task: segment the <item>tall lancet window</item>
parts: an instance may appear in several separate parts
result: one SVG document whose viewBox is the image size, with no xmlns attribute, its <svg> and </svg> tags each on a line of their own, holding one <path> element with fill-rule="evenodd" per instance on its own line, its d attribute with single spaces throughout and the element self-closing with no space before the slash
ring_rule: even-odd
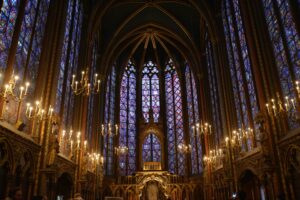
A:
<svg viewBox="0 0 300 200">
<path fill-rule="evenodd" d="M 266 20 L 268 27 L 270 37 L 273 47 L 274 54 L 276 62 L 276 65 L 279 76 L 281 87 L 282 95 L 292 97 L 290 98 L 295 98 L 295 92 L 293 88 L 293 81 L 300 80 L 300 41 L 299 34 L 297 33 L 295 24 L 293 19 L 291 13 L 290 5 L 288 1 L 278 0 L 274 1 L 268 0 L 263 0 L 264 10 Z M 298 126 L 297 124 L 292 122 L 292 120 L 289 120 L 290 129 Z"/>
<path fill-rule="evenodd" d="M 104 170 L 106 175 L 113 175 L 113 171 L 114 151 L 114 140 L 113 140 L 115 132 L 115 104 L 116 82 L 116 75 L 115 68 L 112 68 L 112 70 L 108 77 L 106 85 L 106 92 L 105 105 L 104 112 L 105 110 L 104 117 L 103 131 L 104 137 L 103 136 L 104 149 L 103 153 L 104 159 Z"/>
<path fill-rule="evenodd" d="M 196 134 L 196 130 L 191 127 L 195 126 L 195 124 L 200 122 L 199 107 L 198 102 L 198 98 L 195 80 L 192 72 L 189 66 L 186 62 L 185 67 L 185 81 L 186 83 L 187 101 L 188 121 L 189 125 L 189 131 L 191 150 L 192 174 L 199 174 L 203 171 L 202 164 L 202 151 L 201 140 L 200 135 Z"/>
<path fill-rule="evenodd" d="M 0 69 L 2 69 L 2 70 L 6 68 L 7 60 L 8 55 L 12 39 L 12 37 L 14 30 L 14 25 L 17 17 L 17 13 L 20 2 L 20 0 L 16 1 L 6 0 L 4 0 L 3 3 L 1 10 L 0 17 L 0 65 Z"/>
<path fill-rule="evenodd" d="M 226 39 L 227 50 L 229 63 L 235 103 L 238 128 L 255 128 L 253 120 L 258 111 L 258 105 L 251 64 L 249 56 L 248 47 L 245 35 L 243 21 L 241 17 L 240 7 L 239 0 L 224 0 L 223 3 L 222 15 L 223 17 L 223 22 Z M 248 148 L 250 148 L 251 144 L 250 145 L 248 141 Z"/>
<path fill-rule="evenodd" d="M 72 93 L 71 86 L 72 74 L 77 74 L 77 68 L 79 49 L 81 31 L 82 17 L 82 6 L 79 0 L 69 1 L 68 6 L 68 13 L 66 19 L 64 38 L 62 48 L 62 53 L 60 63 L 58 82 L 57 88 L 56 101 L 56 111 L 59 112 L 62 119 L 62 124 L 66 126 L 66 128 L 70 127 L 72 123 L 73 110 L 74 100 L 74 96 Z M 95 52 L 95 45 L 94 50 Z"/>
<path fill-rule="evenodd" d="M 175 174 L 184 175 L 185 173 L 185 155 L 178 152 L 177 149 L 178 144 L 183 144 L 184 142 L 183 119 L 182 100 L 180 84 L 180 81 L 175 68 L 174 64 L 171 59 L 166 63 L 165 74 L 165 80 L 166 102 L 166 113 L 167 125 L 168 159 L 168 167 L 170 172 Z"/>
<path fill-rule="evenodd" d="M 147 123 L 148 121 L 149 123 L 149 119 L 153 117 L 154 121 L 154 122 L 158 122 L 159 118 L 160 107 L 159 88 L 159 72 L 156 64 L 151 61 L 147 61 L 149 62 L 145 63 L 144 68 L 142 72 L 143 77 L 142 78 L 142 107 L 143 115 Z M 150 116 L 151 113 L 149 113 L 152 108 L 153 114 L 153 116 Z"/>
<path fill-rule="evenodd" d="M 208 73 L 209 87 L 210 97 L 211 101 L 211 113 L 212 117 L 211 117 L 213 125 L 213 131 L 215 135 L 215 141 L 218 145 L 219 144 L 222 137 L 222 129 L 220 111 L 220 105 L 218 95 L 218 87 L 216 75 L 216 71 L 213 54 L 212 44 L 208 34 L 207 32 L 206 39 L 206 61 Z"/>
<path fill-rule="evenodd" d="M 124 147 L 124 146 L 128 147 L 128 155 L 119 155 L 119 171 L 121 175 L 131 175 L 136 169 L 136 68 L 133 62 L 129 60 L 129 62 L 125 69 L 124 73 L 122 77 L 120 92 L 120 120 L 119 141 L 119 145 Z"/>
</svg>

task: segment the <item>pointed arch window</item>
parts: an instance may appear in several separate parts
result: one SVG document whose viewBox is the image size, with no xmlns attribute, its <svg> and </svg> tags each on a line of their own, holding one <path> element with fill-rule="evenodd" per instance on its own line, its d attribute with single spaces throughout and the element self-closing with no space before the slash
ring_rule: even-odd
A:
<svg viewBox="0 0 300 200">
<path fill-rule="evenodd" d="M 153 117 L 154 122 L 158 122 L 159 118 L 160 107 L 159 86 L 159 71 L 156 64 L 152 61 L 148 61 L 144 66 L 142 73 L 142 107 L 143 115 L 147 123 L 148 121 L 149 123 L 149 119 Z M 151 117 L 149 112 L 151 108 L 153 112 L 153 116 L 152 115 Z"/>
<path fill-rule="evenodd" d="M 119 155 L 119 170 L 121 175 L 131 175 L 136 169 L 136 110 L 136 68 L 135 64 L 131 61 L 129 61 L 125 69 L 124 73 L 122 77 L 120 93 L 120 116 L 119 145 L 128 147 L 128 155 Z"/>
<path fill-rule="evenodd" d="M 191 158 L 192 174 L 199 174 L 203 171 L 202 164 L 202 152 L 201 139 L 200 137 L 192 127 L 197 123 L 199 123 L 200 119 L 198 100 L 200 100 L 198 98 L 195 80 L 193 75 L 187 62 L 185 65 L 185 80 L 186 84 L 187 100 L 188 121 L 189 127 L 189 131 L 191 150 Z"/>
<path fill-rule="evenodd" d="M 180 84 L 180 81 L 176 71 L 172 60 L 171 59 L 166 63 L 165 74 L 165 80 L 166 102 L 166 111 L 167 127 L 168 161 L 168 167 L 170 172 L 181 175 L 185 175 L 185 155 L 178 152 L 177 149 L 178 144 L 183 144 L 184 142 L 183 119 L 182 100 Z"/>
<path fill-rule="evenodd" d="M 300 79 L 300 42 L 299 33 L 297 32 L 293 17 L 292 16 L 289 1 L 277 0 L 273 1 L 269 0 L 263 0 L 264 12 L 266 21 L 268 28 L 269 34 L 273 48 L 276 64 L 277 69 L 279 76 L 282 94 L 285 96 L 288 96 L 294 98 L 296 94 L 294 92 L 293 82 Z M 290 128 L 294 128 L 299 126 L 291 120 L 289 121 Z"/>
<path fill-rule="evenodd" d="M 77 66 L 79 50 L 80 39 L 82 20 L 82 6 L 79 0 L 69 1 L 68 6 L 68 10 L 66 18 L 65 32 L 64 37 L 62 50 L 62 54 L 60 62 L 60 66 L 59 70 L 56 100 L 56 111 L 60 114 L 63 123 L 66 127 L 71 126 L 72 119 L 73 113 L 74 95 L 72 95 L 71 84 L 72 74 L 77 74 Z"/>
<path fill-rule="evenodd" d="M 248 128 L 246 127 L 257 128 L 254 125 L 253 120 L 258 111 L 258 105 L 251 64 L 249 56 L 248 47 L 245 35 L 243 21 L 241 17 L 240 7 L 239 0 L 224 0 L 223 3 L 222 15 L 228 55 L 231 76 L 233 88 L 234 97 L 236 109 L 237 122 L 238 128 Z"/>
<path fill-rule="evenodd" d="M 104 149 L 103 153 L 104 159 L 104 170 L 105 174 L 109 176 L 114 174 L 113 168 L 114 154 L 114 139 L 113 141 L 115 130 L 115 106 L 116 84 L 116 73 L 115 68 L 112 68 L 112 70 L 108 77 L 106 85 L 106 96 L 105 100 L 104 117 L 104 134 L 103 132 L 104 138 L 103 136 Z"/>
<path fill-rule="evenodd" d="M 161 162 L 161 147 L 159 138 L 154 134 L 152 133 L 150 133 L 145 139 L 142 146 L 142 152 L 143 162 Z"/>
</svg>

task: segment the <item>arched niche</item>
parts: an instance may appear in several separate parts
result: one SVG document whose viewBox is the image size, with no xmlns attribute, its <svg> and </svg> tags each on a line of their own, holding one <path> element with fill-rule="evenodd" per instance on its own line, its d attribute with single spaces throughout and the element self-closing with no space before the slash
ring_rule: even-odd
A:
<svg viewBox="0 0 300 200">
<path fill-rule="evenodd" d="M 159 125 L 154 124 L 150 124 L 144 128 L 141 132 L 140 136 L 139 137 L 139 158 L 140 170 L 144 169 L 143 168 L 143 146 L 145 139 L 150 135 L 148 134 L 153 134 L 159 140 L 161 152 L 160 154 L 161 156 L 161 162 L 160 160 L 161 165 L 161 169 L 164 170 L 165 168 L 165 164 L 164 160 L 165 160 L 164 144 L 164 140 L 163 133 Z"/>
<path fill-rule="evenodd" d="M 252 172 L 253 171 L 246 169 L 248 170 L 243 171 L 240 176 L 239 179 L 239 184 L 238 193 L 237 191 L 238 198 L 245 199 L 260 199 L 261 197 L 261 186 L 260 181 L 257 175 Z"/>
<path fill-rule="evenodd" d="M 71 175 L 69 173 L 65 172 L 66 173 L 62 173 L 57 180 L 56 189 L 57 192 L 56 197 L 57 198 L 59 196 L 64 198 L 62 199 L 68 199 L 72 197 L 73 189 L 74 182 Z"/>
</svg>

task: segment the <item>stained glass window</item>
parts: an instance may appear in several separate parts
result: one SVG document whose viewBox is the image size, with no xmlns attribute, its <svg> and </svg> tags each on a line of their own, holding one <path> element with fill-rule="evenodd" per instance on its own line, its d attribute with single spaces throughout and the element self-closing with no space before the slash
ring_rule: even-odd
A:
<svg viewBox="0 0 300 200">
<path fill-rule="evenodd" d="M 35 88 L 35 85 L 40 56 L 42 45 L 42 40 L 44 36 L 44 32 L 48 11 L 49 4 L 50 0 L 34 0 L 26 2 L 24 16 L 22 20 L 21 28 L 19 38 L 17 38 L 18 42 L 17 51 L 15 56 L 14 69 L 14 73 L 20 76 L 21 81 L 25 78 L 31 82 L 31 85 L 28 92 L 31 96 Z M 1 10 L 0 23 L 0 69 L 5 69 L 7 62 L 7 58 L 11 44 L 12 40 L 12 36 L 14 31 L 14 27 L 18 9 L 20 5 L 20 1 L 9 1 L 5 0 L 7 1 L 3 1 L 3 6 Z M 16 112 L 17 106 L 17 102 L 9 101 L 9 111 L 5 114 L 12 115 L 9 120 L 14 119 L 13 113 Z"/>
<path fill-rule="evenodd" d="M 183 120 L 182 107 L 182 99 L 181 94 L 180 81 L 176 71 L 173 63 L 171 59 L 166 63 L 165 74 L 165 80 L 166 102 L 166 113 L 167 125 L 168 159 L 168 167 L 170 172 L 181 175 L 185 175 L 185 155 L 177 152 L 177 148 L 178 144 L 183 144 L 184 142 Z"/>
<path fill-rule="evenodd" d="M 224 30 L 226 38 L 226 42 L 232 82 L 237 115 L 238 128 L 245 128 L 249 127 L 253 128 L 253 120 L 258 111 L 258 106 L 254 82 L 248 50 L 247 42 L 245 36 L 243 23 L 239 7 L 239 0 L 225 0 L 223 6 L 223 16 Z"/>
<path fill-rule="evenodd" d="M 17 17 L 17 13 L 20 2 L 20 0 L 14 1 L 16 0 L 4 0 L 3 3 L 1 10 L 0 23 L 0 69 L 2 70 L 6 68 L 8 54 L 12 39 L 12 37 L 14 29 L 14 25 Z"/>
<path fill-rule="evenodd" d="M 94 113 L 95 99 L 95 95 L 89 95 L 88 100 L 88 108 L 87 123 L 87 134 L 85 134 L 86 140 L 91 142 L 93 137 L 92 136 L 96 133 L 93 133 L 94 129 L 93 130 L 94 118 Z M 97 72 L 96 73 L 97 65 L 97 49 L 98 51 L 97 44 L 97 40 L 95 40 L 95 41 L 92 52 L 92 63 L 90 71 L 90 80 L 94 80 L 94 77 L 93 77 Z M 114 74 L 114 65 L 112 70 L 113 72 Z"/>
<path fill-rule="evenodd" d="M 278 0 L 274 1 L 268 0 L 263 0 L 264 9 L 265 17 L 268 27 L 270 38 L 272 42 L 277 69 L 279 75 L 282 93 L 284 96 L 288 96 L 294 99 L 295 95 L 293 88 L 293 80 L 300 80 L 300 41 L 299 36 L 296 30 L 295 24 L 293 20 L 291 15 L 290 6 L 288 1 Z M 289 124 L 292 129 L 298 125 L 292 122 L 292 120 L 289 120 Z"/>
<path fill-rule="evenodd" d="M 104 170 L 106 175 L 113 175 L 113 171 L 114 151 L 114 140 L 113 142 L 114 137 L 113 137 L 116 130 L 115 129 L 115 109 L 116 77 L 116 73 L 114 67 L 108 77 L 106 85 L 106 91 L 105 106 L 104 111 L 105 109 L 104 120 L 104 150 L 103 154 L 104 158 L 104 163 L 105 165 Z"/>
<path fill-rule="evenodd" d="M 63 121 L 63 125 L 67 127 L 71 125 L 72 117 L 73 113 L 74 95 L 72 95 L 71 85 L 72 75 L 77 73 L 77 66 L 79 49 L 80 39 L 82 20 L 82 5 L 80 4 L 80 0 L 74 1 L 69 1 L 68 6 L 68 10 L 66 18 L 65 32 L 64 37 L 62 51 L 62 55 L 60 63 L 59 75 L 57 91 L 56 104 L 56 111 L 60 113 Z"/>
<path fill-rule="evenodd" d="M 159 139 L 155 134 L 151 133 L 145 138 L 142 148 L 142 152 L 143 162 L 161 162 L 161 147 Z"/>
<path fill-rule="evenodd" d="M 129 175 L 136 171 L 136 166 L 136 69 L 135 64 L 130 60 L 122 77 L 120 93 L 120 120 L 119 141 L 119 145 L 128 147 L 128 155 L 119 155 L 119 167 L 121 175 Z"/>
<path fill-rule="evenodd" d="M 186 83 L 187 101 L 188 121 L 189 127 L 189 131 L 191 150 L 192 174 L 198 174 L 202 172 L 202 152 L 201 139 L 194 129 L 192 127 L 197 123 L 199 123 L 200 118 L 198 104 L 198 98 L 195 80 L 193 75 L 187 62 L 185 65 L 185 77 Z"/>
<path fill-rule="evenodd" d="M 142 72 L 143 73 L 142 84 L 142 105 L 143 115 L 146 121 L 147 123 L 151 117 L 153 117 L 154 121 L 154 122 L 158 122 L 160 109 L 159 87 L 159 72 L 157 67 L 156 64 L 151 61 L 147 61 L 149 62 L 145 63 L 144 68 Z M 149 112 L 151 108 L 153 112 L 153 115 L 154 116 L 149 116 Z"/>
<path fill-rule="evenodd" d="M 215 138 L 216 143 L 219 144 L 221 137 L 222 129 L 221 125 L 220 110 L 218 98 L 218 91 L 216 77 L 216 71 L 214 63 L 212 48 L 212 45 L 209 37 L 207 32 L 206 39 L 206 57 L 208 73 L 210 98 L 211 99 L 212 117 L 212 121 L 214 130 Z"/>
</svg>

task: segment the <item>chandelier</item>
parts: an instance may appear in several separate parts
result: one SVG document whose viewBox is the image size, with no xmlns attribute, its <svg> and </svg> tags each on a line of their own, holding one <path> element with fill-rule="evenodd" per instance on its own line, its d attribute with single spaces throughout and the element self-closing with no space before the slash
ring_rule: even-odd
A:
<svg viewBox="0 0 300 200">
<path fill-rule="evenodd" d="M 202 134 L 207 135 L 208 133 L 208 135 L 212 134 L 212 128 L 211 124 L 210 124 L 206 122 L 205 123 L 201 122 L 200 123 L 196 123 L 196 124 L 192 126 L 193 132 L 199 135 Z"/>
<path fill-rule="evenodd" d="M 115 147 L 115 151 L 116 155 L 120 156 L 125 155 L 129 154 L 128 153 L 128 147 L 126 146 L 117 146 L 119 147 Z"/>
<path fill-rule="evenodd" d="M 115 128 L 113 132 L 112 128 L 113 128 L 111 124 L 112 123 L 107 123 L 109 124 L 102 124 L 101 127 L 101 133 L 103 137 L 105 135 L 112 136 L 114 133 L 117 137 L 119 129 L 119 128 L 118 124 L 115 124 L 114 126 Z"/>
<path fill-rule="evenodd" d="M 91 80 L 89 78 L 89 72 L 88 67 L 86 70 L 81 72 L 81 77 L 80 81 L 77 81 L 76 79 L 76 75 L 73 74 L 72 77 L 71 87 L 73 91 L 74 94 L 77 95 L 84 94 L 82 95 L 88 96 L 91 94 L 96 94 L 100 92 L 100 85 L 101 81 L 99 78 L 97 73 L 92 77 L 94 77 L 93 80 Z M 90 80 L 91 81 L 93 82 L 91 84 Z"/>
<path fill-rule="evenodd" d="M 178 148 L 177 146 L 179 153 L 184 153 L 187 154 L 185 153 L 190 153 L 192 148 L 190 144 L 186 145 L 187 144 L 178 144 Z"/>
<path fill-rule="evenodd" d="M 223 153 L 223 149 L 219 148 L 219 149 L 217 148 L 213 150 L 210 150 L 209 152 L 207 156 L 206 154 L 203 158 L 204 163 L 207 165 L 213 165 L 211 166 L 215 167 L 222 164 L 222 160 L 224 156 Z"/>
</svg>

